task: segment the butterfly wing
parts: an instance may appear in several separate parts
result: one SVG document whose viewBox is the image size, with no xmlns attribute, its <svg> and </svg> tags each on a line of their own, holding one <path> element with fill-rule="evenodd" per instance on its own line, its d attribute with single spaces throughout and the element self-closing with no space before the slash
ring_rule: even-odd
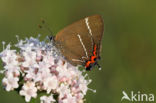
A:
<svg viewBox="0 0 156 103">
<path fill-rule="evenodd" d="M 101 51 L 102 47 L 101 42 L 102 44 L 102 39 L 104 32 L 103 34 L 104 30 L 104 25 L 102 17 L 100 15 L 97 15 L 93 16 L 89 18 L 88 19 L 89 25 L 92 32 L 92 34 L 94 42 L 97 46 L 97 56 L 100 56 Z"/>
<path fill-rule="evenodd" d="M 101 40 L 103 33 L 103 23 L 102 19 L 100 15 L 93 15 L 95 16 L 90 16 L 85 18 L 85 19 L 80 20 L 66 27 L 62 30 L 56 34 L 55 40 L 56 44 L 58 44 L 57 46 L 61 52 L 62 54 L 71 64 L 76 65 L 83 65 L 84 62 L 81 61 L 85 59 L 87 60 L 92 55 L 93 47 L 93 42 L 99 46 L 98 51 L 97 51 L 99 55 Z M 82 60 L 80 61 L 74 61 L 76 60 Z M 92 37 L 93 41 L 91 39 Z M 81 58 L 83 57 L 84 59 Z"/>
</svg>

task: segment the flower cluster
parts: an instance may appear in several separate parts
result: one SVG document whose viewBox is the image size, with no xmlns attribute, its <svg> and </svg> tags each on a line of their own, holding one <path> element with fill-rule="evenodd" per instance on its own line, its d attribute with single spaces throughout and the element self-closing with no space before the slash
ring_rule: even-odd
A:
<svg viewBox="0 0 156 103">
<path fill-rule="evenodd" d="M 14 46 L 17 48 L 13 50 L 10 44 L 8 44 L 4 50 L 0 53 L 0 57 L 4 65 L 4 69 L 3 72 L 5 75 L 2 81 L 3 84 L 7 92 L 8 91 L 15 90 L 19 92 L 20 95 L 25 97 L 25 101 L 28 102 L 33 98 L 39 97 L 38 93 L 44 93 L 44 95 L 40 96 L 40 99 L 41 103 L 52 103 L 56 102 L 61 103 L 83 103 L 84 99 L 84 95 L 85 96 L 88 89 L 88 85 L 91 81 L 90 79 L 86 79 L 87 74 L 83 75 L 84 73 L 78 69 L 78 67 L 73 66 L 69 63 L 60 55 L 59 55 L 58 51 L 55 47 L 52 42 L 50 43 L 49 43 L 45 41 L 40 41 L 38 40 L 40 39 L 31 37 L 32 38 L 27 38 L 24 40 L 18 40 L 18 43 Z"/>
</svg>

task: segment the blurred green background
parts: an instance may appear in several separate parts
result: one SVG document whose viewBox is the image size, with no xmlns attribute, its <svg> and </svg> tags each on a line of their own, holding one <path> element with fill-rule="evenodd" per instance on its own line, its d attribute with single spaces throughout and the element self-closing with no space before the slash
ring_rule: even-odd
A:
<svg viewBox="0 0 156 103">
<path fill-rule="evenodd" d="M 102 70 L 95 69 L 90 72 L 88 72 L 90 77 L 93 81 L 89 86 L 89 87 L 97 90 L 97 93 L 93 93 L 89 90 L 86 97 L 86 103 L 120 103 L 122 95 L 122 91 L 125 90 L 129 95 L 131 91 L 145 93 L 147 94 L 152 93 L 156 95 L 156 0 L 76 0 L 13 0 L 0 0 L 0 42 L 4 41 L 8 42 L 17 43 L 15 35 L 19 35 L 21 39 L 22 38 L 33 36 L 36 37 L 39 33 L 42 34 L 42 38 L 49 34 L 47 31 L 41 30 L 38 28 L 38 24 L 41 24 L 40 19 L 44 18 L 49 25 L 55 35 L 60 29 L 75 21 L 90 15 L 96 14 L 100 14 L 104 19 L 104 36 L 102 42 L 103 46 L 100 64 L 102 65 Z M 0 103 L 24 103 L 24 101 L 17 93 L 13 92 L 7 92 L 3 90 L 2 86 L 0 86 Z M 123 103 L 131 103 L 125 100 L 121 102 Z M 0 49 L 1 51 L 3 46 L 1 44 Z"/>
</svg>

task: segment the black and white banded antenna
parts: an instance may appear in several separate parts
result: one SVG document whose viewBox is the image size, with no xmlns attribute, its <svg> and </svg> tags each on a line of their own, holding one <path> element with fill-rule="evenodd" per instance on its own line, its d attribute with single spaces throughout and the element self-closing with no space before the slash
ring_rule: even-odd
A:
<svg viewBox="0 0 156 103">
<path fill-rule="evenodd" d="M 50 29 L 48 24 L 46 23 L 44 19 L 41 19 L 41 23 L 43 23 L 38 25 L 38 26 L 41 30 L 42 28 L 49 32 L 48 40 L 49 39 L 51 41 L 55 40 L 54 39 L 53 33 L 51 29 Z"/>
</svg>

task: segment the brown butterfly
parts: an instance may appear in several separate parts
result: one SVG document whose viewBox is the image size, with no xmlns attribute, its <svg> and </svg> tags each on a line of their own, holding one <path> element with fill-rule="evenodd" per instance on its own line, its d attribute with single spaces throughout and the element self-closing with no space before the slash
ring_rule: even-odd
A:
<svg viewBox="0 0 156 103">
<path fill-rule="evenodd" d="M 81 65 L 85 66 L 86 70 L 91 70 L 92 67 L 96 65 L 99 67 L 100 67 L 97 61 L 100 58 L 101 44 L 104 28 L 103 20 L 101 16 L 99 15 L 93 15 L 80 20 L 66 27 L 56 34 L 55 38 L 54 39 L 55 43 L 61 45 L 56 45 L 56 46 L 60 51 L 63 56 L 72 64 L 75 65 Z"/>
</svg>

